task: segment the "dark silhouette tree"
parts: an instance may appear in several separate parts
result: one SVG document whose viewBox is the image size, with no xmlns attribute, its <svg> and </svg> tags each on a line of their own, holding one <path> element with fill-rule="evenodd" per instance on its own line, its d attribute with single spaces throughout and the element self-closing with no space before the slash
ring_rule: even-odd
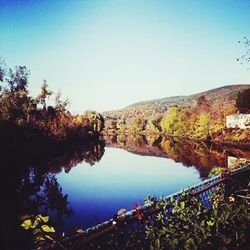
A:
<svg viewBox="0 0 250 250">
<path fill-rule="evenodd" d="M 67 106 L 69 106 L 69 100 L 67 99 L 63 101 L 62 99 L 61 101 L 61 95 L 62 97 L 61 91 L 58 91 L 58 92 L 55 97 L 55 108 L 57 111 L 64 112 L 67 110 Z"/>
<path fill-rule="evenodd" d="M 203 95 L 201 96 L 197 99 L 197 105 L 199 108 L 200 109 L 203 111 L 207 112 L 209 111 L 211 107 L 210 103 L 207 99 L 206 96 Z"/>
<path fill-rule="evenodd" d="M 30 73 L 26 66 L 16 66 L 14 70 L 10 68 L 8 74 L 8 76 L 6 80 L 9 86 L 11 92 L 22 91 L 27 91 L 28 81 L 28 77 Z"/>
<path fill-rule="evenodd" d="M 41 93 L 38 95 L 36 99 L 37 103 L 40 103 L 43 107 L 43 109 L 46 109 L 47 106 L 46 101 L 47 97 L 51 96 L 54 93 L 48 89 L 48 85 L 46 80 L 43 80 L 43 82 L 41 88 Z"/>
<path fill-rule="evenodd" d="M 6 68 L 5 61 L 4 60 L 0 58 L 0 81 L 3 82 L 4 82 L 5 72 L 6 74 Z"/>
<path fill-rule="evenodd" d="M 89 125 L 94 132 L 101 132 L 104 127 L 104 119 L 102 115 L 94 111 L 86 111 L 84 115 L 88 119 Z"/>
<path fill-rule="evenodd" d="M 236 100 L 236 105 L 239 112 L 244 113 L 250 113 L 250 88 L 245 90 L 244 90 L 239 93 L 238 96 Z"/>
</svg>

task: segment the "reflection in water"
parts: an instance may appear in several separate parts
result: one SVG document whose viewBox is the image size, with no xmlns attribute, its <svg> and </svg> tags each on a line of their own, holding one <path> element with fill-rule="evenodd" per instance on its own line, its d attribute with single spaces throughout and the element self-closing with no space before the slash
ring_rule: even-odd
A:
<svg viewBox="0 0 250 250">
<path fill-rule="evenodd" d="M 62 188 L 57 181 L 56 177 L 53 174 L 40 172 L 38 168 L 30 168 L 28 172 L 24 176 L 22 179 L 21 184 L 18 188 L 17 192 L 17 196 L 20 202 L 20 214 L 26 214 L 31 215 L 44 214 L 46 215 L 53 211 L 54 217 L 57 218 L 57 223 L 62 222 L 62 215 L 70 215 L 72 212 L 68 205 L 68 197 L 62 193 Z"/>
<path fill-rule="evenodd" d="M 105 144 L 104 141 L 100 140 L 100 141 L 90 144 L 85 144 L 80 146 L 73 151 L 68 152 L 61 156 L 57 157 L 54 158 L 49 161 L 41 163 L 36 164 L 36 166 L 40 168 L 45 169 L 51 173 L 59 173 L 63 170 L 67 173 L 74 167 L 78 165 L 79 163 L 84 162 L 85 162 L 91 165 L 91 166 L 100 161 L 104 153 L 104 148 Z"/>
<path fill-rule="evenodd" d="M 146 194 L 165 195 L 172 193 L 180 189 L 199 182 L 199 177 L 206 178 L 210 169 L 216 166 L 227 167 L 228 156 L 250 159 L 250 151 L 226 147 L 222 148 L 215 145 L 192 141 L 150 136 L 127 136 L 122 135 L 104 138 L 108 147 L 104 157 L 104 141 L 88 145 L 84 145 L 64 155 L 52 159 L 48 162 L 36 162 L 22 161 L 21 156 L 7 159 L 6 162 L 0 162 L 3 166 L 8 163 L 9 167 L 6 179 L 7 192 L 3 198 L 8 201 L 10 197 L 16 197 L 9 202 L 12 209 L 3 212 L 3 216 L 17 218 L 11 222 L 7 221 L 13 233 L 23 235 L 20 231 L 18 217 L 23 214 L 36 214 L 40 213 L 50 216 L 57 229 L 69 231 L 78 226 L 87 227 L 109 218 L 121 208 L 130 209 L 133 203 L 138 201 L 142 202 Z M 92 166 L 96 163 L 96 168 L 82 167 L 84 161 Z M 11 168 L 19 171 L 11 172 Z M 141 157 L 143 156 L 157 156 L 155 157 Z M 125 150 L 117 150 L 112 148 L 117 148 Z"/>
<path fill-rule="evenodd" d="M 63 190 L 69 195 L 69 200 L 74 212 L 74 217 L 64 219 L 65 225 L 64 229 L 69 230 L 73 228 L 77 225 L 81 225 L 85 228 L 109 218 L 121 208 L 130 209 L 136 201 L 143 202 L 143 198 L 148 194 L 160 196 L 170 194 L 191 185 L 196 184 L 202 179 L 207 177 L 209 172 L 212 167 L 220 166 L 227 167 L 227 155 L 246 155 L 247 152 L 240 150 L 233 154 L 233 151 L 222 149 L 213 145 L 209 145 L 199 142 L 182 141 L 171 138 L 147 138 L 142 136 L 136 137 L 119 136 L 115 137 L 105 138 L 107 147 L 105 154 L 101 161 L 93 168 L 89 168 L 79 163 L 69 174 L 61 173 L 57 175 L 59 183 L 63 186 Z"/>
<path fill-rule="evenodd" d="M 0 164 L 3 175 L 0 183 L 1 197 L 6 204 L 0 206 L 1 221 L 0 228 L 0 241 L 1 249 L 15 249 L 19 245 L 18 249 L 31 249 L 31 236 L 20 227 L 21 222 L 19 218 L 22 215 L 35 215 L 40 213 L 52 216 L 53 221 L 58 225 L 62 225 L 64 216 L 72 216 L 73 212 L 70 206 L 68 195 L 63 191 L 63 187 L 59 183 L 55 174 L 65 169 L 65 172 L 69 172 L 71 168 L 84 161 L 92 165 L 100 160 L 104 152 L 104 142 L 100 141 L 95 143 L 84 145 L 62 156 L 55 158 L 48 162 L 34 161 L 34 159 L 30 160 L 24 157 L 21 150 L 14 151 L 3 145 L 0 146 Z"/>
<path fill-rule="evenodd" d="M 98 141 L 100 142 L 87 145 L 83 145 L 75 150 L 61 156 L 55 158 L 48 162 L 38 163 L 33 166 L 28 168 L 24 173 L 17 189 L 17 198 L 19 199 L 20 207 L 19 205 L 20 214 L 53 214 L 53 218 L 57 218 L 57 223 L 61 223 L 63 215 L 71 215 L 72 211 L 69 206 L 68 201 L 68 195 L 62 193 L 62 188 L 58 182 L 55 173 L 59 173 L 63 170 L 67 173 L 75 166 L 83 161 L 91 165 L 93 165 L 100 160 L 104 153 L 104 141 Z"/>
<path fill-rule="evenodd" d="M 150 135 L 146 136 L 138 135 L 128 136 L 122 135 L 105 138 L 107 146 L 112 147 L 125 149 L 127 151 L 138 154 L 142 155 L 164 157 L 169 158 L 175 161 L 175 162 L 179 162 L 188 167 L 193 166 L 199 171 L 202 178 L 206 178 L 210 170 L 214 167 L 228 167 L 228 156 L 233 156 L 237 158 L 241 158 L 250 159 L 250 150 L 234 148 L 235 147 L 223 147 L 199 141 L 193 141 L 182 139 L 175 138 L 171 137 L 165 137 Z"/>
</svg>

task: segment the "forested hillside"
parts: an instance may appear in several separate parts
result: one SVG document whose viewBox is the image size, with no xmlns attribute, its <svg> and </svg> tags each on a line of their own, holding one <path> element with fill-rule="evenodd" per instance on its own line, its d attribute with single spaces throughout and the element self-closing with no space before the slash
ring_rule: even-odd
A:
<svg viewBox="0 0 250 250">
<path fill-rule="evenodd" d="M 234 143 L 238 141 L 245 142 L 250 139 L 249 129 L 242 130 L 226 128 L 226 116 L 237 113 L 250 113 L 250 84 L 243 85 L 231 85 L 188 96 L 182 96 L 170 97 L 156 100 L 137 103 L 120 110 L 106 112 L 102 113 L 105 118 L 105 128 L 107 133 L 125 133 L 123 134 L 136 133 L 146 134 L 155 133 L 206 140 L 215 140 L 220 141 L 225 139 Z"/>
</svg>

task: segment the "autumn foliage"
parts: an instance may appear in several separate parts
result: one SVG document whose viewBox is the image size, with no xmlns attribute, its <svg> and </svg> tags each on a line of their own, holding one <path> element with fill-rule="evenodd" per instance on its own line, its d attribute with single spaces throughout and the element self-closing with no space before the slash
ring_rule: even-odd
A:
<svg viewBox="0 0 250 250">
<path fill-rule="evenodd" d="M 145 135 L 152 134 L 156 134 L 180 137 L 191 138 L 201 140 L 219 140 L 223 141 L 227 138 L 232 141 L 236 141 L 240 138 L 242 143 L 250 139 L 246 131 L 237 129 L 237 138 L 233 136 L 232 131 L 227 129 L 226 124 L 226 117 L 237 112 L 247 113 L 250 111 L 249 107 L 250 99 L 250 85 L 233 85 L 186 97 L 174 97 L 141 103 L 133 105 L 121 110 L 105 113 L 105 132 L 109 134 L 124 133 L 126 134 L 137 133 Z"/>
<path fill-rule="evenodd" d="M 0 123 L 9 123 L 19 127 L 20 128 L 25 128 L 26 133 L 35 134 L 41 133 L 45 136 L 58 141 L 76 139 L 81 139 L 81 137 L 89 137 L 90 135 L 99 134 L 103 128 L 104 121 L 101 115 L 93 111 L 89 111 L 82 115 L 72 115 L 68 109 L 69 101 L 67 100 L 62 100 L 60 92 L 55 94 L 50 90 L 46 80 L 43 81 L 41 87 L 40 92 L 37 97 L 32 97 L 29 92 L 28 87 L 28 83 L 29 73 L 28 69 L 24 66 L 15 67 L 15 69 L 6 69 L 6 65 L 1 60 L 0 67 L 0 116 Z"/>
</svg>

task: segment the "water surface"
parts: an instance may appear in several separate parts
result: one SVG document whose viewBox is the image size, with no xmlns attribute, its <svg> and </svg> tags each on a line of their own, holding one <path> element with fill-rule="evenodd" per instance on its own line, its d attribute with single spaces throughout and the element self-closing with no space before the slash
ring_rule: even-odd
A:
<svg viewBox="0 0 250 250">
<path fill-rule="evenodd" d="M 213 145 L 200 142 L 177 140 L 173 138 L 149 138 L 133 137 L 127 138 L 106 138 L 106 146 L 102 141 L 87 145 L 42 163 L 31 164 L 22 175 L 17 191 L 18 214 L 36 214 L 40 213 L 50 216 L 52 225 L 59 231 L 69 232 L 77 227 L 86 228 L 111 218 L 122 208 L 130 210 L 137 201 L 142 205 L 146 195 L 154 195 L 158 197 L 162 195 L 168 195 L 198 183 L 207 178 L 210 170 L 214 167 L 228 167 L 228 157 L 250 159 L 250 151 Z"/>
<path fill-rule="evenodd" d="M 131 209 L 136 202 L 143 204 L 144 198 L 148 195 L 155 195 L 159 197 L 162 195 L 167 195 L 194 184 L 200 182 L 200 175 L 198 170 L 193 167 L 188 168 L 179 163 L 177 163 L 170 159 L 150 156 L 144 156 L 133 154 L 121 149 L 110 148 L 106 148 L 105 153 L 101 160 L 92 167 L 86 163 L 80 163 L 68 173 L 62 172 L 56 175 L 59 184 L 61 185 L 63 192 L 68 194 L 69 205 L 73 211 L 73 216 L 65 216 L 64 221 L 66 230 L 78 225 L 82 225 L 83 227 L 87 227 L 103 221 L 110 218 L 121 208 Z"/>
</svg>

